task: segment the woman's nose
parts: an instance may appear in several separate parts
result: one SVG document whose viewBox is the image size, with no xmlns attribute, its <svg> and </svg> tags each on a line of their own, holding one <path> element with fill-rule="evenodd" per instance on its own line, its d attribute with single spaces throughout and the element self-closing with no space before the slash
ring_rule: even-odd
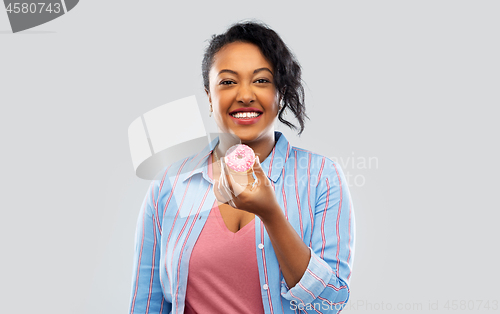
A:
<svg viewBox="0 0 500 314">
<path fill-rule="evenodd" d="M 249 84 L 241 84 L 239 87 L 238 91 L 237 98 L 236 100 L 245 104 L 249 104 L 253 102 L 255 99 L 255 94 L 252 88 Z"/>
</svg>

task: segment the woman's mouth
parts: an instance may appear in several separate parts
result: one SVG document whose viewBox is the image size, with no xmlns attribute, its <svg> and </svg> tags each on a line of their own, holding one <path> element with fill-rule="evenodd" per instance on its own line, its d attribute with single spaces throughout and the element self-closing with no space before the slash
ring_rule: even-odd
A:
<svg viewBox="0 0 500 314">
<path fill-rule="evenodd" d="M 262 114 L 263 113 L 255 112 L 236 112 L 238 113 L 230 114 L 230 115 L 234 122 L 238 124 L 252 124 L 257 122 L 260 118 Z"/>
<path fill-rule="evenodd" d="M 262 113 L 254 112 L 238 112 L 234 114 L 230 114 L 235 118 L 240 119 L 249 119 L 254 118 L 260 115 Z"/>
</svg>

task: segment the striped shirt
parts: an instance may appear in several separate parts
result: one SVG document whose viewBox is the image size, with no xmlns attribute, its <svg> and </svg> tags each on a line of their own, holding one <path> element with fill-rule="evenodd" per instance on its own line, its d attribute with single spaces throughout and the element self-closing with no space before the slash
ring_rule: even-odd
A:
<svg viewBox="0 0 500 314">
<path fill-rule="evenodd" d="M 293 288 L 288 287 L 280 270 L 279 264 L 263 222 L 255 215 L 255 244 L 264 313 L 338 313 L 349 299 L 349 285 L 354 254 L 355 233 L 354 212 L 345 176 L 337 163 L 326 157 L 291 146 L 282 133 L 275 132 L 276 143 L 271 153 L 261 164 L 274 189 L 278 202 L 289 222 L 312 252 L 305 274 Z M 218 141 L 217 137 L 199 153 L 166 167 L 151 183 L 142 205 L 137 223 L 135 251 L 130 306 L 130 313 L 184 313 L 185 300 L 190 254 L 214 204 L 213 182 L 208 175 L 208 159 Z M 226 313 L 224 309 L 220 309 L 220 313 Z"/>
</svg>

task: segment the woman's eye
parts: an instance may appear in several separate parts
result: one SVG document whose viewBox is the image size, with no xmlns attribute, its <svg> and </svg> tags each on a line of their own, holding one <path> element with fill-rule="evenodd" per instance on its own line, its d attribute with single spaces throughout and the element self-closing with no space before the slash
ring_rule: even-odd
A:
<svg viewBox="0 0 500 314">
<path fill-rule="evenodd" d="M 270 81 L 266 79 L 259 79 L 255 82 L 262 83 L 269 83 Z"/>
<path fill-rule="evenodd" d="M 219 83 L 222 85 L 229 85 L 235 83 L 232 81 L 223 81 Z"/>
</svg>

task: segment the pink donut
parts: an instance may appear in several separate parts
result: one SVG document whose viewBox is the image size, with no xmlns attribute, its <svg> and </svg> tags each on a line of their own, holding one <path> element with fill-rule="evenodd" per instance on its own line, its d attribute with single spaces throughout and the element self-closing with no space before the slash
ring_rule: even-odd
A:
<svg viewBox="0 0 500 314">
<path fill-rule="evenodd" d="M 242 144 L 237 144 L 228 149 L 224 160 L 229 167 L 236 172 L 248 172 L 252 167 L 254 163 L 255 159 L 255 154 L 253 150 L 249 146 Z"/>
</svg>

